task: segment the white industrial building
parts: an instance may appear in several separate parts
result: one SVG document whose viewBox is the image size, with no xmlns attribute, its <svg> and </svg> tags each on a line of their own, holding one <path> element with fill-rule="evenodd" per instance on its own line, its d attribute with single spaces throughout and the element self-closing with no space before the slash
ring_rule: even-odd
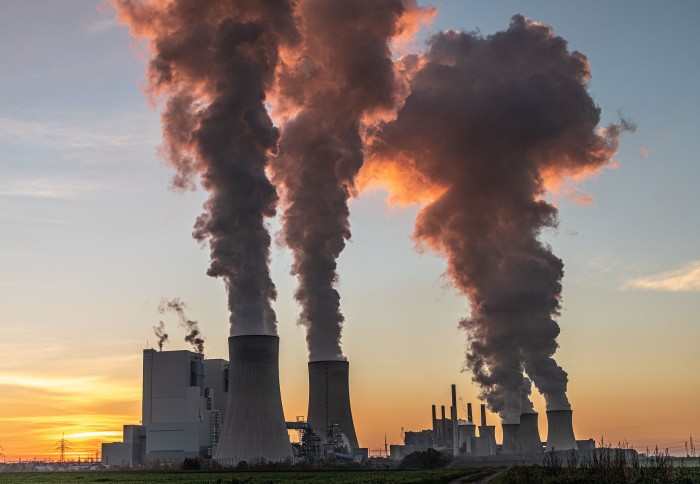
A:
<svg viewBox="0 0 700 484">
<path fill-rule="evenodd" d="M 131 465 L 158 460 L 162 462 L 183 460 L 188 457 L 211 457 L 218 443 L 225 411 L 228 389 L 228 361 L 221 359 L 204 359 L 204 355 L 185 350 L 175 351 L 158 351 L 146 348 L 143 353 L 143 392 L 141 425 L 125 425 L 123 442 L 102 444 L 102 464 L 107 465 Z"/>
</svg>

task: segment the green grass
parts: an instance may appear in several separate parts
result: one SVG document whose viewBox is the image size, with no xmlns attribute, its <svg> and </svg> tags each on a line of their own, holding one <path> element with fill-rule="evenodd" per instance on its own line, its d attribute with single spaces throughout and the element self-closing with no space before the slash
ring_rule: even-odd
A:
<svg viewBox="0 0 700 484">
<path fill-rule="evenodd" d="M 135 484 L 145 483 L 242 484 L 304 483 L 319 484 L 334 483 L 343 484 L 368 483 L 372 484 L 447 483 L 456 479 L 468 478 L 462 482 L 470 482 L 469 475 L 475 479 L 492 471 L 481 469 L 439 469 L 433 470 L 399 471 L 297 471 L 275 472 L 141 472 L 57 472 L 35 473 L 0 473 L 0 484 L 46 483 L 57 484 L 90 484 L 94 483 Z"/>
</svg>

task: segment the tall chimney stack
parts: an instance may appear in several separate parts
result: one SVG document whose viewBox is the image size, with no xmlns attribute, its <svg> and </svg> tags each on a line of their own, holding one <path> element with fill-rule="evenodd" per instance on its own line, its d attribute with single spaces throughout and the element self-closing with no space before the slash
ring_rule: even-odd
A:
<svg viewBox="0 0 700 484">
<path fill-rule="evenodd" d="M 451 392 L 452 404 L 451 409 L 452 431 L 453 456 L 457 457 L 459 452 L 458 420 L 457 416 L 456 393 L 456 385 L 452 383 L 451 388 Z"/>
<path fill-rule="evenodd" d="M 327 442 L 327 433 L 328 427 L 336 423 L 340 425 L 342 432 L 348 439 L 350 446 L 354 449 L 359 448 L 352 415 L 349 394 L 349 362 L 340 360 L 310 361 L 308 365 L 309 375 L 309 393 L 308 422 L 319 435 L 323 442 Z"/>
<path fill-rule="evenodd" d="M 226 417 L 215 458 L 220 464 L 227 466 L 236 465 L 241 461 L 254 462 L 258 461 L 277 462 L 291 459 L 293 455 L 283 412 L 279 382 L 279 337 L 270 335 L 241 335 L 228 338 L 230 361 L 229 386 Z"/>
<path fill-rule="evenodd" d="M 469 403 L 467 405 L 468 416 L 468 420 L 469 422 L 473 422 L 472 409 L 472 405 L 473 404 Z"/>
<path fill-rule="evenodd" d="M 436 411 L 436 406 L 432 404 L 432 420 L 433 442 L 437 444 L 438 436 L 437 422 Z"/>
<path fill-rule="evenodd" d="M 440 428 L 441 432 L 440 437 L 440 442 L 441 446 L 446 446 L 447 439 L 446 422 L 446 418 L 445 407 L 443 404 L 441 407 L 441 423 Z"/>
<path fill-rule="evenodd" d="M 572 410 L 569 409 L 565 410 L 547 410 L 548 430 L 548 434 L 546 446 L 547 451 L 555 450 L 559 451 L 578 450 L 573 430 L 572 421 Z"/>
<path fill-rule="evenodd" d="M 485 404 L 481 404 L 481 426 L 484 427 L 487 425 L 486 422 L 486 409 Z"/>
</svg>

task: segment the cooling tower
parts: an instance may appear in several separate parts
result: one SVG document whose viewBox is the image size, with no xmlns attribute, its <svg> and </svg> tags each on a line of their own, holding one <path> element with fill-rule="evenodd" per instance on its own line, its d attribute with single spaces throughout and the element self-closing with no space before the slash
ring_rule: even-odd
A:
<svg viewBox="0 0 700 484">
<path fill-rule="evenodd" d="M 518 434 L 518 439 L 521 450 L 523 454 L 530 454 L 541 453 L 543 450 L 538 427 L 538 413 L 523 413 L 520 417 L 520 426 Z"/>
<path fill-rule="evenodd" d="M 241 461 L 253 462 L 264 461 L 277 462 L 292 458 L 292 451 L 283 412 L 279 382 L 279 340 L 278 336 L 262 335 L 245 335 L 229 337 L 230 370 L 226 417 L 215 458 L 222 465 L 235 465 Z"/>
<path fill-rule="evenodd" d="M 324 441 L 326 441 L 328 427 L 336 423 L 340 425 L 342 432 L 348 439 L 350 446 L 354 449 L 359 447 L 352 416 L 349 394 L 349 362 L 330 360 L 309 362 L 309 393 L 308 422 Z"/>
<path fill-rule="evenodd" d="M 515 454 L 521 452 L 520 447 L 518 444 L 518 437 L 520 424 L 509 424 L 503 423 L 502 425 L 503 437 L 501 449 L 501 454 Z"/>
<path fill-rule="evenodd" d="M 547 451 L 555 450 L 559 451 L 568 450 L 578 450 L 574 435 L 572 424 L 572 410 L 548 410 L 547 412 L 548 427 L 549 425 L 546 447 Z"/>
</svg>

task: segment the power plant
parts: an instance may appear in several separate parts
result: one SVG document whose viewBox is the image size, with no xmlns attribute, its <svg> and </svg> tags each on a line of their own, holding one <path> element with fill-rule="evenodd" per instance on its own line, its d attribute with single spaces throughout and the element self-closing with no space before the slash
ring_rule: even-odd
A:
<svg viewBox="0 0 700 484">
<path fill-rule="evenodd" d="M 174 462 L 189 458 L 213 459 L 223 466 L 234 466 L 243 461 L 250 463 L 344 460 L 362 461 L 367 458 L 368 450 L 359 446 L 352 415 L 349 394 L 349 365 L 347 361 L 317 361 L 309 363 L 309 420 L 285 421 L 280 390 L 279 369 L 279 337 L 269 335 L 239 335 L 228 338 L 230 360 L 207 359 L 200 353 L 185 350 L 175 351 L 158 351 L 150 349 L 143 350 L 143 381 L 142 420 L 140 425 L 124 425 L 123 442 L 102 444 L 102 464 L 108 466 L 129 466 L 154 462 Z M 289 430 L 299 432 L 300 443 L 290 443 Z"/>
<path fill-rule="evenodd" d="M 296 421 L 286 421 L 283 412 L 279 374 L 279 337 L 269 335 L 239 335 L 228 338 L 230 360 L 206 359 L 203 354 L 190 351 L 158 351 L 150 349 L 143 350 L 143 396 L 141 425 L 124 425 L 123 442 L 102 444 L 102 464 L 109 466 L 129 466 L 153 462 L 174 462 L 189 458 L 213 459 L 224 467 L 236 466 L 242 461 L 253 463 L 315 461 L 364 461 L 368 456 L 368 449 L 359 447 L 350 404 L 349 363 L 343 359 L 308 362 L 309 385 L 308 418 L 298 417 Z M 541 441 L 538 426 L 538 414 L 533 411 L 520 414 L 520 422 L 502 423 L 502 444 L 496 442 L 496 427 L 487 423 L 485 404 L 480 405 L 480 421 L 478 427 L 473 419 L 471 402 L 466 405 L 467 420 L 458 419 L 456 385 L 450 387 L 451 406 L 441 405 L 439 417 L 436 404 L 431 406 L 432 429 L 405 433 L 403 445 L 390 445 L 390 459 L 399 460 L 413 452 L 434 449 L 459 459 L 497 460 L 520 459 L 541 460 L 545 451 L 590 452 L 596 447 L 591 439 L 577 441 L 574 435 L 571 410 L 547 410 L 548 432 L 546 443 Z M 298 432 L 299 442 L 290 442 L 289 431 Z"/>
<path fill-rule="evenodd" d="M 390 445 L 392 460 L 399 460 L 411 453 L 430 449 L 434 449 L 453 456 L 457 459 L 500 462 L 509 461 L 520 461 L 541 462 L 545 451 L 558 451 L 569 452 L 573 450 L 586 453 L 592 452 L 596 447 L 592 439 L 577 441 L 574 436 L 571 410 L 547 410 L 549 428 L 547 442 L 541 442 L 538 426 L 538 414 L 534 412 L 521 413 L 519 423 L 502 423 L 502 440 L 500 445 L 497 444 L 495 426 L 487 424 L 486 407 L 483 403 L 480 409 L 480 426 L 476 426 L 473 420 L 471 403 L 467 403 L 467 420 L 458 420 L 456 409 L 456 387 L 451 385 L 452 405 L 450 409 L 450 418 L 446 418 L 445 406 L 441 406 L 441 418 L 437 418 L 436 405 L 432 405 L 432 429 L 415 432 L 409 431 L 404 433 L 404 445 Z"/>
</svg>

